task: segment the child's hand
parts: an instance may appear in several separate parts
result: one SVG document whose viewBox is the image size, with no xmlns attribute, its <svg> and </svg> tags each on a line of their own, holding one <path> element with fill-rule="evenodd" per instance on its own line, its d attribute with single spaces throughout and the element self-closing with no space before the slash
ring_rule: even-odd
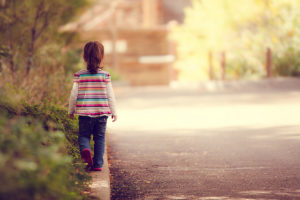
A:
<svg viewBox="0 0 300 200">
<path fill-rule="evenodd" d="M 74 118 L 74 114 L 69 114 L 69 118 L 72 119 Z"/>
<path fill-rule="evenodd" d="M 112 122 L 115 122 L 117 119 L 117 115 L 112 115 Z"/>
</svg>

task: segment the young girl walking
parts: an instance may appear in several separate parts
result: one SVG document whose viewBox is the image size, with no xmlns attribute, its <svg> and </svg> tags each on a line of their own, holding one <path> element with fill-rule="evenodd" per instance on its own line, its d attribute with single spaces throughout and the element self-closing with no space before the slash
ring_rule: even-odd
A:
<svg viewBox="0 0 300 200">
<path fill-rule="evenodd" d="M 86 64 L 86 68 L 75 73 L 74 78 L 73 85 L 69 101 L 69 116 L 72 120 L 75 114 L 79 116 L 79 135 L 78 139 L 82 160 L 88 164 L 87 167 L 88 170 L 101 171 L 103 164 L 103 156 L 105 149 L 105 135 L 107 120 L 110 115 L 114 123 L 117 119 L 117 116 L 115 106 L 115 99 L 112 87 L 110 75 L 108 72 L 103 71 L 101 65 L 104 55 L 104 48 L 102 44 L 96 41 L 93 42 L 88 42 L 84 47 L 84 53 L 83 57 Z M 93 133 L 94 147 L 94 156 L 92 157 L 90 145 L 90 140 Z"/>
</svg>

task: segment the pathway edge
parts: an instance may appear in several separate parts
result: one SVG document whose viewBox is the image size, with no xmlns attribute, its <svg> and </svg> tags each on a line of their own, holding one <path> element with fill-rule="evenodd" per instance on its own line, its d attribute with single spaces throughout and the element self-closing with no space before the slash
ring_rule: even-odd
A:
<svg viewBox="0 0 300 200">
<path fill-rule="evenodd" d="M 110 200 L 111 191 L 110 190 L 110 173 L 108 165 L 107 150 L 107 146 L 103 157 L 104 163 L 103 167 L 101 172 L 91 172 L 90 174 L 92 178 L 92 181 L 90 186 L 91 190 L 90 196 L 96 198 L 103 200 Z"/>
</svg>

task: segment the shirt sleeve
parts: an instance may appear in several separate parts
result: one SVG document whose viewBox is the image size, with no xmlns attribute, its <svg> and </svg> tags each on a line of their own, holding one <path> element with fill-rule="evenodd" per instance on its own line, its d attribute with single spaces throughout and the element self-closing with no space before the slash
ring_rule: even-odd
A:
<svg viewBox="0 0 300 200">
<path fill-rule="evenodd" d="M 115 101 L 115 97 L 111 82 L 107 82 L 107 94 L 109 106 L 112 113 L 112 115 L 117 115 Z"/>
<path fill-rule="evenodd" d="M 73 85 L 70 96 L 69 101 L 68 115 L 69 114 L 74 114 L 75 112 L 76 103 L 77 99 L 78 91 L 78 83 L 76 82 L 74 82 Z"/>
<path fill-rule="evenodd" d="M 109 73 L 107 73 L 105 77 L 105 82 L 107 83 L 111 82 L 111 77 Z"/>
<path fill-rule="evenodd" d="M 73 79 L 73 83 L 78 83 L 79 81 L 79 74 L 75 73 Z"/>
</svg>

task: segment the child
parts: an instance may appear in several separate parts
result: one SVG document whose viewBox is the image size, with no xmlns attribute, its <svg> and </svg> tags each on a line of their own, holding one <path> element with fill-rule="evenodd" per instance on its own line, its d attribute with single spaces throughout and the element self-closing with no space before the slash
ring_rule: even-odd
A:
<svg viewBox="0 0 300 200">
<path fill-rule="evenodd" d="M 79 135 L 78 140 L 82 159 L 87 163 L 88 163 L 87 168 L 95 171 L 101 171 L 103 163 L 103 156 L 105 149 L 105 135 L 107 120 L 108 116 L 112 116 L 112 120 L 114 123 L 117 119 L 115 107 L 115 100 L 114 93 L 112 88 L 110 74 L 102 70 L 101 64 L 103 60 L 104 52 L 104 48 L 102 44 L 96 41 L 92 42 L 88 42 L 84 47 L 84 53 L 83 57 L 87 65 L 87 69 L 81 70 L 74 74 L 74 80 L 69 102 L 69 116 L 72 120 L 75 114 L 79 115 Z M 91 134 L 93 134 L 94 146 L 94 155 L 93 159 L 90 149 L 90 144 Z"/>
</svg>

